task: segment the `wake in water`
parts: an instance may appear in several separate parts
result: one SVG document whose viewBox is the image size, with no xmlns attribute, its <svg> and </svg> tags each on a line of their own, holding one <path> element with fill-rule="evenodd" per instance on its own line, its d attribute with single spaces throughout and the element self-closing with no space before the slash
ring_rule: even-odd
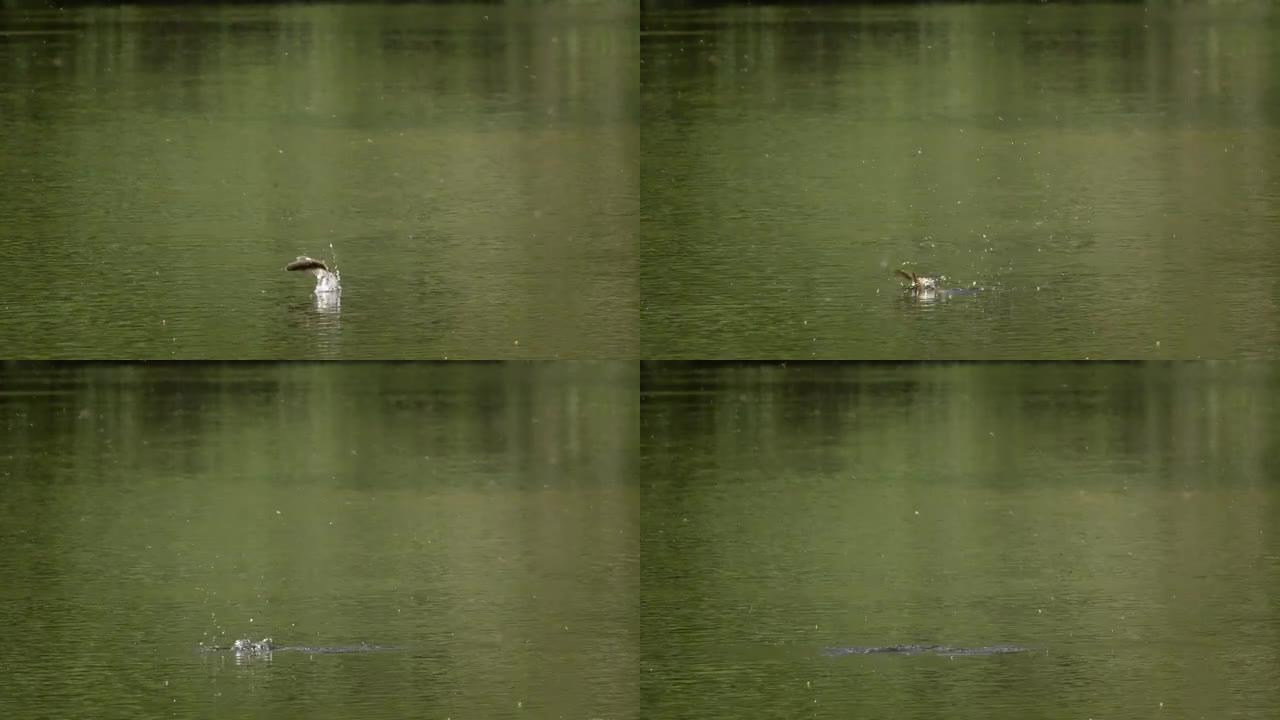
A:
<svg viewBox="0 0 1280 720">
<path fill-rule="evenodd" d="M 830 656 L 887 654 L 892 655 L 936 655 L 952 657 L 967 656 L 985 656 L 1032 652 L 1031 648 L 1010 644 L 1004 644 L 976 647 L 962 647 L 927 644 L 908 644 L 904 645 L 880 646 L 855 646 L 829 647 L 824 649 L 824 654 Z"/>
</svg>

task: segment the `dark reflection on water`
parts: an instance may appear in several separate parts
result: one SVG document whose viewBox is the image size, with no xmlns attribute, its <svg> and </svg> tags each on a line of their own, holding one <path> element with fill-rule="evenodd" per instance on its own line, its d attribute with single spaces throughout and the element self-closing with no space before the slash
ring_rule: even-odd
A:
<svg viewBox="0 0 1280 720">
<path fill-rule="evenodd" d="M 645 358 L 1015 358 L 1274 356 L 1280 341 L 1274 286 L 1280 260 L 1280 108 L 1275 93 L 1280 17 L 1268 2 L 1155 6 L 1149 4 L 929 3 L 649 10 L 642 30 L 642 345 Z M 899 288 L 891 273 L 903 267 L 997 290 L 944 308 L 922 321 L 891 301 Z"/>
<path fill-rule="evenodd" d="M 434 5 L 370 3 L 0 10 L 0 162 L 6 178 L 0 197 L 0 256 L 9 270 L 0 304 L 0 340 L 8 357 L 209 358 L 327 358 L 286 334 L 275 309 L 309 293 L 279 268 L 297 255 L 337 257 L 352 303 L 339 358 L 635 357 L 636 342 L 635 224 L 638 205 L 635 11 L 627 6 Z"/>
<path fill-rule="evenodd" d="M 541 365 L 300 365 L 0 366 L 0 624 L 7 629 L 0 651 L 6 716 L 11 717 L 473 717 L 636 717 L 636 377 L 634 365 L 557 363 Z M 394 650 L 364 653 L 275 652 L 267 663 L 198 648 L 267 636 L 284 646 L 331 647 L 378 645 Z"/>
<path fill-rule="evenodd" d="M 951 718 L 1103 717 L 1165 712 L 1181 716 L 1269 717 L 1279 705 L 1280 670 L 1274 661 L 1280 615 L 1272 599 L 1280 589 L 1280 544 L 1273 536 L 1280 499 L 1273 469 L 1280 446 L 1280 377 L 1270 365 L 875 365 L 691 366 L 652 363 L 642 371 L 642 439 L 641 692 L 647 716 L 676 718 L 796 717 Z M 1030 653 L 885 653 L 829 655 L 825 648 L 894 646 L 1025 647 Z"/>
</svg>

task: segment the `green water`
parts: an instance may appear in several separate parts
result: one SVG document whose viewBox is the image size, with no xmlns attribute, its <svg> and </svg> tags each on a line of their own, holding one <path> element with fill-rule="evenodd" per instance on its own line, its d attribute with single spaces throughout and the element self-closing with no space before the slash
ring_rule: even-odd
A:
<svg viewBox="0 0 1280 720">
<path fill-rule="evenodd" d="M 0 343 L 5 358 L 336 358 L 629 358 L 637 353 L 635 232 L 637 206 L 636 11 L 627 5 L 423 5 L 370 3 L 87 8 L 63 10 L 0 10 L 0 255 L 7 269 L 0 299 Z M 316 303 L 310 280 L 282 270 L 298 254 L 335 260 L 344 283 L 340 302 Z"/>
<path fill-rule="evenodd" d="M 1258 362 L 1280 346 L 1280 14 L 1270 2 L 725 4 L 682 0 L 449 3 L 49 4 L 0 1 L 0 717 L 736 719 L 741 718 L 1274 718 L 1280 705 L 1280 485 L 1280 366 Z M 14 359 L 521 360 L 514 363 L 23 364 Z M 805 364 L 801 360 L 1196 359 L 1237 358 L 1228 364 Z M 841 654 L 841 648 L 910 645 L 1026 648 L 1009 654 Z M 314 295 L 312 278 L 283 270 L 299 254 L 320 258 L 341 272 L 342 293 Z M 907 295 L 893 272 L 937 273 L 956 294 Z M 286 648 L 268 655 L 227 652 L 234 640 L 270 638 Z M 378 652 L 304 652 L 370 643 Z M 771 365 L 680 362 L 779 359 Z"/>
<path fill-rule="evenodd" d="M 7 629 L 0 647 L 0 715 L 10 718 L 120 717 L 403 718 L 635 717 L 636 700 L 636 376 L 633 364 L 338 366 L 0 366 L 0 624 Z M 394 648 L 385 652 L 341 655 L 275 654 L 269 659 L 197 652 L 198 645 L 268 635 L 281 644 L 337 646 L 367 642 Z"/>
<path fill-rule="evenodd" d="M 1272 365 L 1089 365 L 692 367 L 650 364 L 642 379 L 641 699 L 646 718 L 962 718 L 1273 717 L 1280 702 L 1280 608 L 1280 491 L 1274 472 L 1280 446 L 1280 375 Z M 898 645 L 904 642 L 976 647 L 1015 642 L 1032 652 L 988 657 L 826 656 L 825 647 Z"/>
<path fill-rule="evenodd" d="M 643 14 L 641 37 L 641 334 L 643 358 L 1011 359 L 1273 357 L 1280 342 L 1280 244 L 1280 99 L 1274 91 L 1280 66 L 1280 15 L 1271 2 L 1221 3 L 898 3 L 692 8 L 657 2 Z M 977 295 L 925 303 L 903 298 L 893 270 L 944 274 L 951 286 L 984 288 Z"/>
</svg>

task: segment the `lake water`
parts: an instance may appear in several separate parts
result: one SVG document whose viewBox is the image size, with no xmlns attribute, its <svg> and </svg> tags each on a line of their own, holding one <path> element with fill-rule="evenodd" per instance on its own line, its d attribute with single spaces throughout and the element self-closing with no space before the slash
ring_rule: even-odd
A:
<svg viewBox="0 0 1280 720">
<path fill-rule="evenodd" d="M 112 7 L 0 11 L 0 258 L 6 271 L 0 294 L 0 345 L 8 358 L 629 358 L 637 351 L 635 234 L 638 208 L 637 11 L 625 3 L 570 5 L 365 4 Z M 341 302 L 315 302 L 311 279 L 282 271 L 299 254 L 335 261 L 343 276 Z"/>
<path fill-rule="evenodd" d="M 958 359 L 1276 357 L 1280 328 L 1280 97 L 1274 92 L 1280 60 L 1280 14 L 1271 2 L 1224 3 L 952 3 L 688 8 L 656 1 L 643 13 L 641 39 L 641 343 L 646 358 Z M 943 274 L 951 287 L 982 287 L 982 292 L 940 303 L 904 299 L 894 269 Z"/>
<path fill-rule="evenodd" d="M 636 372 L 633 364 L 540 365 L 0 366 L 0 627 L 1 714 L 5 717 L 402 718 L 635 718 L 637 689 L 634 625 L 637 587 Z M 276 652 L 268 659 L 197 650 L 200 644 L 226 645 L 236 638 L 266 636 L 284 645 L 341 646 L 370 642 L 392 650 L 338 655 Z"/>
<path fill-rule="evenodd" d="M 1206 717 L 1273 718 L 1280 703 L 1280 534 L 1280 491 L 1274 470 L 1280 440 L 1280 369 L 1272 365 L 908 365 L 733 367 L 648 366 L 643 373 L 640 674 L 645 718 L 1020 718 Z M 978 647 L 1013 643 L 1030 652 L 976 657 L 823 654 L 827 647 L 896 645 L 909 643 Z"/>
</svg>

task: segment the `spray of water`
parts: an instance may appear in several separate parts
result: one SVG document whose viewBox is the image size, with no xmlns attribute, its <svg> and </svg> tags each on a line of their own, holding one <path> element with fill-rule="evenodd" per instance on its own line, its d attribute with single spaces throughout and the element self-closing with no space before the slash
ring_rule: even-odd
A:
<svg viewBox="0 0 1280 720">
<path fill-rule="evenodd" d="M 337 287 L 340 288 L 341 284 L 340 275 L 340 271 L 338 268 L 338 263 L 335 249 L 332 242 L 329 242 L 330 254 Z"/>
</svg>

